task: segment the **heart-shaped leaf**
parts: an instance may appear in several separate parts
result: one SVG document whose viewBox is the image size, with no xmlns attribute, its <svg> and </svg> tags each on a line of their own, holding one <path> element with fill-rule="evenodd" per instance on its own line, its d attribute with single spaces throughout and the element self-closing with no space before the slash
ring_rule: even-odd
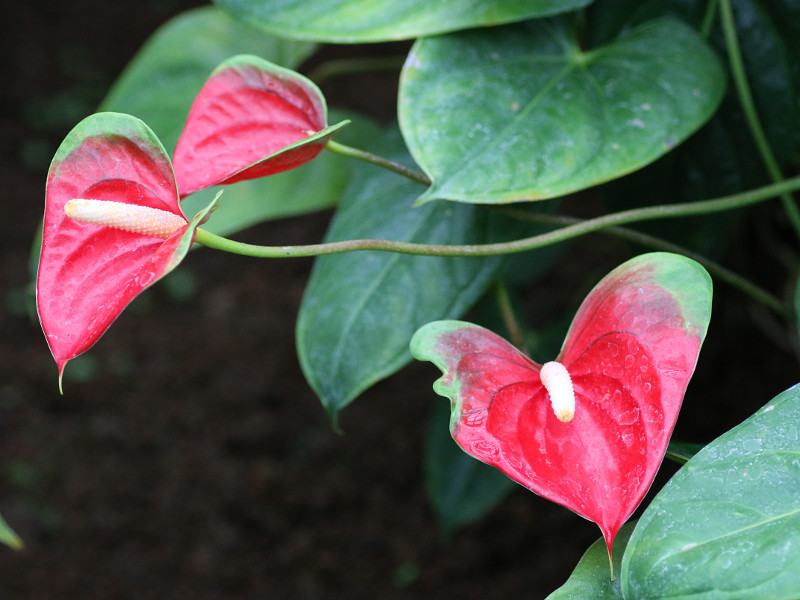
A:
<svg viewBox="0 0 800 600">
<path fill-rule="evenodd" d="M 413 157 L 434 182 L 419 200 L 446 199 L 478 203 L 498 203 L 556 197 L 604 182 L 638 169 L 669 151 L 704 123 L 718 106 L 724 92 L 724 74 L 714 53 L 694 30 L 676 20 L 655 21 L 638 27 L 608 45 L 584 52 L 563 20 L 539 20 L 478 32 L 463 32 L 417 41 L 402 71 L 398 110 L 401 128 Z"/>
<path fill-rule="evenodd" d="M 704 269 L 694 261 L 668 253 L 651 253 L 632 259 L 610 273 L 593 289 L 581 305 L 555 363 L 537 364 L 497 335 L 481 327 L 458 321 L 437 321 L 422 327 L 412 339 L 411 350 L 416 359 L 433 361 L 444 373 L 433 389 L 452 400 L 451 434 L 467 453 L 502 470 L 508 476 L 538 494 L 559 503 L 598 524 L 610 550 L 615 534 L 645 496 L 661 463 L 710 319 L 711 281 Z"/>
<path fill-rule="evenodd" d="M 265 176 L 294 168 L 316 157 L 336 130 L 347 123 L 326 127 L 327 110 L 324 98 L 318 88 L 305 77 L 255 56 L 239 55 L 224 62 L 213 72 L 195 99 L 174 154 L 174 166 L 181 198 L 212 185 L 232 183 Z"/>
<path fill-rule="evenodd" d="M 733 600 L 793 600 L 800 597 L 800 385 L 796 385 L 777 396 L 755 414 L 705 447 L 672 477 L 644 512 L 634 531 L 622 561 L 620 580 L 625 598 L 663 598 Z"/>
<path fill-rule="evenodd" d="M 266 2 L 262 0 L 214 0 L 217 4 L 246 21 L 255 24 L 276 35 L 288 38 L 335 42 L 369 42 L 408 39 L 461 29 L 494 25 L 571 11 L 588 5 L 593 0 L 508 0 L 485 2 L 462 2 L 458 0 L 439 0 L 435 2 L 428 0 L 282 0 L 278 2 Z"/>
<path fill-rule="evenodd" d="M 98 113 L 83 120 L 68 134 L 55 155 L 48 174 L 42 242 L 37 279 L 37 307 L 42 327 L 61 374 L 67 361 L 88 349 L 105 331 L 131 300 L 175 267 L 183 259 L 193 240 L 196 227 L 206 214 L 200 215 L 190 223 L 181 212 L 176 184 L 168 156 L 156 137 L 145 124 L 132 116 L 114 113 Z M 82 222 L 66 215 L 65 204 L 75 199 L 85 199 L 111 208 L 112 213 L 125 206 L 167 219 L 172 231 L 159 237 L 151 233 L 139 233 L 104 225 Z"/>
</svg>

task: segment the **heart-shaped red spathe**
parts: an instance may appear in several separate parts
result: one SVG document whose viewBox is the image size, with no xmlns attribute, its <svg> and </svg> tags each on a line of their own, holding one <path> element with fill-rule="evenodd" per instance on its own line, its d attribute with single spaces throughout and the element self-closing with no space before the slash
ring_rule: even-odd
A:
<svg viewBox="0 0 800 600">
<path fill-rule="evenodd" d="M 173 269 L 183 259 L 193 240 L 196 227 L 206 216 L 206 212 L 189 222 L 180 209 L 177 188 L 170 161 L 163 147 L 150 129 L 142 122 L 132 116 L 114 113 L 98 113 L 83 120 L 65 138 L 52 161 L 48 176 L 40 258 L 37 276 L 37 310 L 47 341 L 61 374 L 66 363 L 92 346 L 133 298 Z M 67 216 L 64 207 L 73 198 L 116 202 L 162 210 L 177 216 L 186 223 L 166 239 L 78 221 Z"/>
<path fill-rule="evenodd" d="M 225 61 L 216 68 L 194 100 L 184 129 L 176 147 L 173 160 L 181 198 L 207 187 L 261 177 L 295 168 L 316 157 L 336 130 L 347 122 L 326 127 L 327 109 L 323 95 L 311 81 L 298 74 L 252 55 L 239 55 Z"/>
<path fill-rule="evenodd" d="M 540 378 L 540 366 L 497 335 L 481 327 L 458 321 L 438 321 L 422 327 L 410 342 L 414 357 L 434 362 L 444 374 L 434 385 L 436 392 L 452 400 L 451 433 L 458 444 L 471 455 L 494 466 L 525 487 L 576 512 L 599 525 L 610 551 L 616 533 L 644 498 L 661 463 L 708 326 L 711 307 L 711 281 L 704 269 L 694 261 L 668 253 L 651 253 L 630 260 L 607 275 L 585 299 L 573 321 L 557 361 L 568 369 L 575 395 L 575 417 L 564 423 L 556 417 L 547 391 Z"/>
</svg>

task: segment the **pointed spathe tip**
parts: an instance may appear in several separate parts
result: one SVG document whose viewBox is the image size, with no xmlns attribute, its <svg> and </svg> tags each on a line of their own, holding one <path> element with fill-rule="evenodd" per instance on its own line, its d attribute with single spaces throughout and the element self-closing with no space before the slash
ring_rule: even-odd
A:
<svg viewBox="0 0 800 600">
<path fill-rule="evenodd" d="M 601 528 L 606 545 L 608 554 L 610 573 L 610 579 L 613 583 L 615 580 L 615 575 L 612 551 L 613 543 L 615 537 L 617 532 L 608 531 L 602 528 Z"/>
</svg>

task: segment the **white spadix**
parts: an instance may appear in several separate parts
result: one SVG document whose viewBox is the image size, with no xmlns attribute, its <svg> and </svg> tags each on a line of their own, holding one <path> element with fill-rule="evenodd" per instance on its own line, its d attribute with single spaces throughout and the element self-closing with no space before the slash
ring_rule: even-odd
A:
<svg viewBox="0 0 800 600">
<path fill-rule="evenodd" d="M 110 201 L 90 199 L 71 199 L 64 206 L 64 210 L 68 217 L 82 222 L 105 226 L 133 233 L 166 239 L 189 222 L 183 217 L 166 210 L 114 201 Z"/>
<path fill-rule="evenodd" d="M 542 365 L 540 372 L 540 378 L 549 395 L 553 410 L 559 421 L 566 422 L 571 421 L 575 413 L 575 394 L 571 378 L 567 370 L 562 363 L 551 361 Z"/>
</svg>

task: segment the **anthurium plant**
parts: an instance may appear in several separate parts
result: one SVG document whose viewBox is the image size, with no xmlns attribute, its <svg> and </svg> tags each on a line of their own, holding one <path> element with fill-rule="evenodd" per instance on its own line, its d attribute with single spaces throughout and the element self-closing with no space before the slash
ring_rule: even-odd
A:
<svg viewBox="0 0 800 600">
<path fill-rule="evenodd" d="M 56 153 L 48 175 L 36 290 L 37 313 L 61 383 L 70 362 L 91 348 L 132 300 L 190 258 L 193 245 L 264 259 L 318 256 L 297 316 L 296 348 L 302 370 L 337 429 L 341 412 L 373 384 L 402 370 L 413 359 L 432 363 L 442 372 L 432 389 L 450 400 L 450 446 L 441 445 L 447 422 L 436 422 L 427 455 L 430 497 L 444 529 L 451 531 L 486 514 L 517 484 L 597 524 L 602 535 L 551 598 L 787 599 L 800 597 L 800 393 L 795 386 L 774 397 L 747 399 L 758 412 L 715 440 L 671 440 L 683 405 L 709 403 L 714 388 L 694 388 L 689 380 L 704 369 L 703 341 L 732 324 L 712 318 L 712 287 L 724 287 L 778 322 L 788 347 L 796 347 L 796 302 L 775 293 L 796 283 L 800 217 L 793 195 L 800 137 L 799 7 L 791 0 L 594 0 L 506 0 L 462 4 L 421 0 L 216 0 L 214 5 L 182 15 L 158 30 L 110 91 L 101 108 L 75 126 Z M 736 228 L 768 204 L 773 207 L 770 238 L 788 238 L 783 279 L 764 284 L 760 273 L 741 274 L 725 262 Z M 380 123 L 328 103 L 318 84 L 375 69 L 397 72 L 396 123 Z M 310 245 L 253 245 L 232 240 L 236 232 L 259 222 L 323 209 L 333 212 L 326 238 Z M 529 326 L 525 300 L 551 295 L 548 273 L 570 273 L 575 303 L 561 309 L 544 331 Z M 366 45 L 354 59 L 323 60 L 334 44 Z M 666 457 L 683 465 L 661 490 L 651 489 Z M 592 260 L 582 265 L 569 246 L 593 239 Z M 371 56 L 367 45 L 391 41 L 398 58 Z M 3 542 L 20 543 L 2 521 Z M 618 240 L 616 254 L 604 252 L 611 235 Z"/>
</svg>

